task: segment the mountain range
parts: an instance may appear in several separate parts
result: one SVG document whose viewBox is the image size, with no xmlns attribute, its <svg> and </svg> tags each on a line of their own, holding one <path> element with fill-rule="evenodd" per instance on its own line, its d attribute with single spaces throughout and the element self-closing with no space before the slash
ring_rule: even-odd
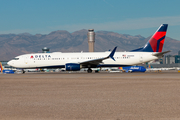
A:
<svg viewBox="0 0 180 120">
<path fill-rule="evenodd" d="M 62 30 L 54 31 L 48 34 L 40 34 L 32 35 L 28 33 L 16 34 L 0 34 L 0 61 L 4 61 L 9 60 L 21 54 L 42 52 L 42 47 L 46 47 L 50 48 L 50 52 L 78 52 L 83 51 L 87 52 L 88 50 L 88 46 L 87 31 L 88 30 L 84 29 L 82 30 L 76 31 L 72 33 Z M 126 34 L 121 34 L 113 32 L 105 31 L 97 31 L 95 37 L 95 52 L 104 51 L 108 51 L 106 50 L 112 49 L 116 46 L 118 46 L 117 51 L 129 51 L 144 46 L 151 36 L 147 38 L 144 37 L 140 35 L 133 36 Z M 177 54 L 180 49 L 180 41 L 173 39 L 167 36 L 164 45 L 163 51 L 170 50 L 171 50 L 170 54 L 174 55 Z"/>
</svg>

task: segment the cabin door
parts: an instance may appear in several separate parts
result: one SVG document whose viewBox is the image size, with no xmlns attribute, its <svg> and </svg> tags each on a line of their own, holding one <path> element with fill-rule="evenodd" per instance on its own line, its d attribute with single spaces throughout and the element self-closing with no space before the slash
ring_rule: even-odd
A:
<svg viewBox="0 0 180 120">
<path fill-rule="evenodd" d="M 139 61 L 142 62 L 143 62 L 143 54 L 140 54 L 139 57 Z"/>
<path fill-rule="evenodd" d="M 24 60 L 25 64 L 28 64 L 28 57 L 26 56 L 25 55 Z"/>
</svg>

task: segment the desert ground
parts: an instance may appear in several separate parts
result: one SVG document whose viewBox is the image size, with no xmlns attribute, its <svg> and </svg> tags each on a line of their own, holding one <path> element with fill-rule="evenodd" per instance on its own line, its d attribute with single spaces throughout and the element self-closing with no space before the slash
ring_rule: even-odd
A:
<svg viewBox="0 0 180 120">
<path fill-rule="evenodd" d="M 158 73 L 154 72 L 136 73 L 109 73 L 105 72 L 99 73 L 50 73 L 37 73 L 15 74 L 0 74 L 0 120 L 180 120 L 180 75 L 177 71 L 171 72 L 162 72 Z"/>
</svg>

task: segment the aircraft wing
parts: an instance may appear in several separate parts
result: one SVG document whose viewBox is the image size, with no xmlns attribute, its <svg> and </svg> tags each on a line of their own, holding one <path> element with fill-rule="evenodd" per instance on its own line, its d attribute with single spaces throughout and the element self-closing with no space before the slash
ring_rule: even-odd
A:
<svg viewBox="0 0 180 120">
<path fill-rule="evenodd" d="M 91 65 L 89 64 L 93 65 L 97 65 L 101 63 L 102 63 L 102 61 L 106 59 L 111 58 L 115 61 L 114 57 L 113 57 L 117 47 L 115 47 L 111 53 L 110 52 L 109 56 L 102 58 L 90 60 L 86 61 L 80 62 L 80 64 L 85 65 Z"/>
<path fill-rule="evenodd" d="M 153 54 L 153 56 L 161 56 L 166 53 L 170 52 L 172 51 L 164 51 L 166 52 L 162 52 Z"/>
<path fill-rule="evenodd" d="M 99 59 L 95 59 L 87 61 L 81 62 L 80 63 L 80 64 L 85 65 L 91 64 L 94 65 L 99 65 L 97 64 L 102 63 L 103 60 L 108 58 L 101 58 Z"/>
</svg>

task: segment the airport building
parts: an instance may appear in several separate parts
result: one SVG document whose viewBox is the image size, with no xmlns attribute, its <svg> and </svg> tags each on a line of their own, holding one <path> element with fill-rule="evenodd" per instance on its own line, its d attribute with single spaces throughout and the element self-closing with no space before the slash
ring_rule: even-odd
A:
<svg viewBox="0 0 180 120">
<path fill-rule="evenodd" d="M 42 48 L 42 53 L 50 53 L 50 49 L 46 47 Z"/>
<path fill-rule="evenodd" d="M 180 52 L 179 50 L 178 55 L 169 55 L 165 56 L 165 64 L 171 64 L 180 63 Z"/>
<path fill-rule="evenodd" d="M 176 67 L 180 67 L 180 52 L 179 50 L 178 55 L 165 55 L 163 58 L 156 60 L 152 62 L 146 63 L 147 64 L 143 66 L 147 68 L 148 66 L 148 64 L 150 64 L 152 68 L 169 68 Z"/>
</svg>

